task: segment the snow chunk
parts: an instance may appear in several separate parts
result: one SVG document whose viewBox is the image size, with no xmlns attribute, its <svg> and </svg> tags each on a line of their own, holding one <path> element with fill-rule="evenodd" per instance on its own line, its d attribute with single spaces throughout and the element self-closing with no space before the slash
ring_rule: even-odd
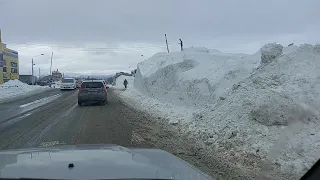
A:
<svg viewBox="0 0 320 180">
<path fill-rule="evenodd" d="M 283 46 L 279 44 L 274 43 L 270 43 L 265 45 L 261 48 L 261 64 L 265 64 L 269 63 L 282 54 Z"/>
</svg>

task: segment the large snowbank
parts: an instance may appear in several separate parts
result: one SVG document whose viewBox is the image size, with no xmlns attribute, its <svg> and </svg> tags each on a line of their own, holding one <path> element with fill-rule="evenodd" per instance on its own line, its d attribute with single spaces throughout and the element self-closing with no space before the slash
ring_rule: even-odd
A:
<svg viewBox="0 0 320 180">
<path fill-rule="evenodd" d="M 228 53 L 222 53 L 216 50 L 211 50 L 204 48 L 189 48 L 183 52 L 163 53 L 159 53 L 148 59 L 138 64 L 136 76 L 137 77 L 134 83 L 134 87 L 140 91 L 160 100 L 178 105 L 186 106 L 190 107 L 194 106 L 198 107 L 210 104 L 222 94 L 230 89 L 235 83 L 240 81 L 249 76 L 252 71 L 260 65 L 261 53 L 260 51 L 253 55 L 236 54 Z"/>
<path fill-rule="evenodd" d="M 244 76 L 248 75 L 251 71 L 251 66 L 246 67 L 246 63 L 243 61 L 239 61 L 241 57 L 235 56 L 222 56 L 210 53 L 201 49 L 198 51 L 194 50 L 190 51 L 187 48 L 185 53 L 175 52 L 169 54 L 165 53 L 158 53 L 149 59 L 138 64 L 136 76 L 136 80 L 134 82 L 134 87 L 140 91 L 160 100 L 177 105 L 188 106 L 203 106 L 209 103 L 214 99 L 221 94 Z M 226 70 L 229 73 L 225 73 Z"/>
<path fill-rule="evenodd" d="M 231 154 L 229 161 L 245 164 L 249 157 L 257 157 L 261 160 L 272 163 L 273 167 L 299 174 L 306 171 L 320 156 L 318 148 L 320 144 L 319 106 L 320 78 L 320 46 L 305 45 L 286 47 L 274 43 L 266 45 L 253 55 L 233 54 L 224 54 L 220 52 L 203 48 L 195 48 L 187 49 L 183 52 L 159 53 L 148 59 L 138 64 L 136 76 L 134 80 L 134 88 L 120 94 L 141 107 L 159 116 L 163 116 L 171 122 L 178 123 L 180 128 L 188 134 L 197 138 L 207 146 L 215 151 Z"/>
<path fill-rule="evenodd" d="M 233 85 L 232 89 L 223 94 L 220 99 L 215 99 L 213 103 L 206 108 L 200 110 L 194 113 L 194 120 L 189 124 L 189 128 L 196 131 L 197 135 L 202 137 L 203 141 L 212 142 L 212 146 L 216 148 L 230 142 L 237 152 L 244 151 L 253 153 L 278 165 L 283 169 L 299 173 L 308 169 L 320 156 L 320 152 L 318 148 L 320 144 L 319 104 L 320 80 L 320 46 L 302 45 L 295 51 L 286 55 L 282 55 L 267 64 L 262 63 L 249 77 Z M 276 58 L 279 54 L 278 50 L 275 52 L 268 52 L 265 54 L 276 53 Z"/>
<path fill-rule="evenodd" d="M 20 82 L 22 81 L 16 80 L 9 80 L 9 81 L 5 83 L 0 85 L 0 102 L 6 101 L 13 98 L 17 98 L 20 96 L 26 95 L 39 92 L 39 91 L 43 91 L 49 89 L 48 87 L 44 87 L 36 85 L 30 85 Z"/>
</svg>

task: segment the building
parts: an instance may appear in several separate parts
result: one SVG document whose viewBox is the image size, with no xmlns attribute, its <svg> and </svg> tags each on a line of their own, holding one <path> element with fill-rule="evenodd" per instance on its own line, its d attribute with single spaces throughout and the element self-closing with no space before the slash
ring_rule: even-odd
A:
<svg viewBox="0 0 320 180">
<path fill-rule="evenodd" d="M 61 80 L 63 76 L 62 73 L 59 72 L 58 69 L 57 70 L 52 72 L 52 76 L 54 81 L 60 81 Z"/>
<path fill-rule="evenodd" d="M 1 38 L 1 30 L 0 32 L 0 84 L 1 84 L 11 79 L 19 79 L 19 63 L 18 52 L 14 50 L 10 49 L 6 47 L 6 44 L 2 43 Z"/>
</svg>

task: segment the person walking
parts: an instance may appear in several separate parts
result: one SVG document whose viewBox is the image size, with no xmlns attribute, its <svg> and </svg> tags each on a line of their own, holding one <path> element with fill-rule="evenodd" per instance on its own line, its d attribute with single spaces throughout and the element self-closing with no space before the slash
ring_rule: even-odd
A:
<svg viewBox="0 0 320 180">
<path fill-rule="evenodd" d="M 125 87 L 126 90 L 128 84 L 128 83 L 129 82 L 125 79 L 123 83 Z"/>
</svg>

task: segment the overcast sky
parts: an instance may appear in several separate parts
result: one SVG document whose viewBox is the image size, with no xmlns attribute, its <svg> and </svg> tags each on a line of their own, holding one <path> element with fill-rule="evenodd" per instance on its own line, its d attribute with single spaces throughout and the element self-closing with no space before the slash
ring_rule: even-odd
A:
<svg viewBox="0 0 320 180">
<path fill-rule="evenodd" d="M 53 52 L 53 68 L 67 73 L 92 74 L 110 74 L 120 71 L 129 71 L 136 67 L 137 63 L 158 52 L 166 51 L 163 33 L 167 33 L 171 50 L 178 50 L 178 39 L 183 38 L 185 47 L 196 46 L 202 46 L 227 52 L 255 53 L 263 44 L 270 42 L 276 42 L 286 45 L 292 42 L 297 44 L 306 43 L 316 44 L 320 41 L 319 31 L 320 27 L 320 0 L 314 0 L 183 0 L 0 0 L 0 27 L 2 31 L 2 40 L 8 47 L 19 51 L 20 69 L 20 74 L 31 74 L 31 58 L 42 53 L 46 54 L 35 58 L 35 68 L 41 67 L 41 74 L 49 74 L 51 52 Z"/>
</svg>

